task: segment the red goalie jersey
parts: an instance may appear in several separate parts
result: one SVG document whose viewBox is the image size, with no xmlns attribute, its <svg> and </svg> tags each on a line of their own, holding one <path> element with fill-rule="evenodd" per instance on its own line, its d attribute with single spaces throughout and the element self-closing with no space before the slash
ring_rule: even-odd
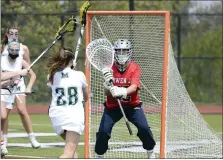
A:
<svg viewBox="0 0 223 160">
<path fill-rule="evenodd" d="M 138 95 L 138 91 L 140 88 L 140 69 L 138 65 L 134 62 L 130 61 L 129 65 L 123 74 L 120 73 L 117 69 L 115 65 L 114 64 L 112 68 L 113 72 L 113 77 L 114 77 L 113 81 L 115 86 L 123 87 L 127 87 L 126 88 L 133 84 L 137 85 L 138 88 L 137 88 L 136 92 L 135 92 L 130 95 L 128 95 L 126 99 L 121 99 L 121 103 L 123 107 L 134 107 L 140 104 L 140 101 Z M 119 107 L 116 99 L 111 96 L 107 96 L 106 107 L 109 108 L 117 108 Z"/>
</svg>

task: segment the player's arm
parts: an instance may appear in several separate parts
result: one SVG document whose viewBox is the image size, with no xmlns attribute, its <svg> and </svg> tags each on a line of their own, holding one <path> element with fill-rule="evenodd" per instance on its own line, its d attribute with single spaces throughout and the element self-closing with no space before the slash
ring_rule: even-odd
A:
<svg viewBox="0 0 223 160">
<path fill-rule="evenodd" d="M 23 58 L 29 65 L 30 63 L 30 53 L 28 47 L 25 45 L 23 45 L 24 55 L 23 54 Z"/>
<path fill-rule="evenodd" d="M 88 91 L 88 85 L 86 79 L 86 77 L 83 72 L 81 72 L 81 76 L 82 86 L 83 96 L 85 103 L 87 101 L 89 96 Z"/>
<path fill-rule="evenodd" d="M 83 91 L 83 95 L 85 103 L 88 99 L 88 88 L 86 87 L 82 89 Z"/>
<path fill-rule="evenodd" d="M 26 92 L 31 92 L 32 87 L 35 82 L 36 78 L 36 74 L 34 73 L 32 69 L 29 70 L 30 79 L 26 89 Z M 30 66 L 29 65 L 24 59 L 22 63 L 23 64 L 23 68 L 27 68 L 26 69 Z"/>
<path fill-rule="evenodd" d="M 135 84 L 130 85 L 128 88 L 120 87 L 117 88 L 123 88 L 121 89 L 126 90 L 126 96 L 130 95 L 135 92 L 136 92 L 136 91 L 138 88 L 139 87 Z M 104 88 L 105 95 L 108 96 L 112 96 L 112 95 L 111 91 L 106 88 Z M 123 92 L 125 92 L 124 90 Z"/>
<path fill-rule="evenodd" d="M 126 89 L 127 93 L 127 95 L 131 95 L 132 93 L 136 92 L 139 87 L 140 89 L 140 76 L 141 72 L 139 67 L 138 64 L 132 76 L 131 81 L 131 85 Z"/>
<path fill-rule="evenodd" d="M 1 81 L 4 81 L 9 79 L 13 77 L 20 76 L 25 76 L 28 72 L 28 70 L 26 69 L 22 69 L 24 70 L 12 72 L 1 72 Z"/>
<path fill-rule="evenodd" d="M 5 87 L 11 85 L 11 80 L 4 80 L 6 81 L 1 81 L 1 87 Z"/>
<path fill-rule="evenodd" d="M 104 88 L 104 92 L 106 96 L 111 96 L 111 94 L 110 90 L 109 90 L 106 88 Z"/>
<path fill-rule="evenodd" d="M 128 88 L 122 87 L 116 87 L 118 86 L 111 87 L 110 91 L 113 97 L 120 98 L 125 98 L 129 95 L 130 95 L 135 92 L 136 92 L 139 87 L 140 89 L 140 69 L 137 65 L 136 69 L 135 69 L 131 79 L 131 84 Z"/>
<path fill-rule="evenodd" d="M 132 93 L 136 92 L 137 88 L 138 88 L 136 84 L 134 84 L 130 85 L 127 89 L 126 87 L 127 95 L 131 95 Z"/>
</svg>

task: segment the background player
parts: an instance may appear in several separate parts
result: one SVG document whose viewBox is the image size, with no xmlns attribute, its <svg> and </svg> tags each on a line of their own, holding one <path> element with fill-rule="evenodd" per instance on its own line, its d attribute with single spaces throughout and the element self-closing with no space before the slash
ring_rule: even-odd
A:
<svg viewBox="0 0 223 160">
<path fill-rule="evenodd" d="M 9 54 L 7 55 L 2 55 L 1 58 L 1 69 L 3 72 L 20 71 L 24 68 L 28 68 L 29 64 L 19 56 L 20 44 L 18 41 L 10 41 L 8 45 L 8 50 Z M 30 140 L 31 144 L 34 148 L 38 148 L 41 145 L 37 142 L 33 132 L 32 127 L 31 120 L 28 113 L 26 109 L 26 103 L 25 94 L 16 94 L 17 98 L 20 100 L 20 104 L 16 106 L 19 114 L 22 120 L 23 125 L 27 133 Z M 1 129 L 3 129 L 5 124 L 5 120 L 8 118 L 9 111 L 13 108 L 13 104 L 15 100 L 15 94 L 11 94 L 13 95 L 1 95 L 1 103 L 2 115 L 1 119 L 2 119 L 1 125 L 2 123 Z M 13 86 L 8 86 L 7 88 L 11 89 L 13 93 L 14 92 L 21 92 L 20 88 L 21 89 L 24 85 L 24 82 L 20 77 L 15 77 L 12 79 L 13 83 Z M 29 72 L 30 78 L 29 82 L 27 86 L 24 90 L 27 94 L 31 93 L 32 87 L 36 79 L 36 75 L 30 68 Z M 2 88 L 1 93 L 8 93 L 8 91 Z"/>
<path fill-rule="evenodd" d="M 7 29 L 3 39 L 2 44 L 1 52 L 2 56 L 6 56 L 9 54 L 8 50 L 8 46 L 10 42 L 19 40 L 19 30 L 17 26 L 13 25 Z M 23 125 L 26 131 L 28 130 L 29 136 L 32 139 L 31 142 L 32 147 L 37 148 L 41 147 L 40 146 L 39 142 L 37 142 L 33 133 L 32 127 L 31 124 L 31 120 L 25 116 L 22 116 L 20 113 L 20 117 Z M 19 54 L 19 58 L 20 58 L 24 59 L 30 66 L 30 55 L 29 50 L 27 46 L 21 43 L 18 44 L 20 45 L 19 48 L 20 48 L 18 54 Z M 28 112 L 24 110 L 26 110 L 25 101 L 26 103 L 26 97 L 23 95 L 18 95 L 15 99 L 15 104 L 17 107 L 18 108 L 23 108 L 21 109 L 25 111 L 23 112 Z M 6 119 L 3 130 L 3 134 L 4 140 L 5 145 L 7 145 L 8 123 L 8 119 Z M 20 86 L 18 88 L 18 92 L 26 92 L 26 87 L 25 82 L 23 77 L 21 80 Z M 22 101 L 24 103 L 19 103 Z"/>
</svg>

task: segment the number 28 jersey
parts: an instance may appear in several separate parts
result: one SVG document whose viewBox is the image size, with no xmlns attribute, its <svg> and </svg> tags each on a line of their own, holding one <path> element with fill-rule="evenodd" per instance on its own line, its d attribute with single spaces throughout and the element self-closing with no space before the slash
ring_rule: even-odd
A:
<svg viewBox="0 0 223 160">
<path fill-rule="evenodd" d="M 46 84 L 51 87 L 52 91 L 52 99 L 50 107 L 59 106 L 75 106 L 73 105 L 83 106 L 83 93 L 82 89 L 87 87 L 88 85 L 87 86 L 86 78 L 83 72 L 79 71 L 72 70 L 72 69 L 68 67 L 64 69 L 55 73 L 54 75 L 53 84 L 49 84 L 51 83 L 49 82 Z"/>
<path fill-rule="evenodd" d="M 127 96 L 127 98 L 123 99 L 120 101 L 124 108 L 125 107 L 132 107 L 136 106 L 140 104 L 140 101 L 138 95 L 138 91 L 140 88 L 140 74 L 141 74 L 139 66 L 134 62 L 131 61 L 128 66 L 124 73 L 122 74 L 119 72 L 115 65 L 112 66 L 113 74 L 114 79 L 113 80 L 115 86 L 123 87 L 127 87 L 126 88 L 133 84 L 134 84 L 138 87 L 137 88 L 136 92 L 132 93 L 132 94 Z M 118 108 L 118 104 L 116 99 L 111 96 L 107 96 L 106 107 L 109 108 Z"/>
</svg>

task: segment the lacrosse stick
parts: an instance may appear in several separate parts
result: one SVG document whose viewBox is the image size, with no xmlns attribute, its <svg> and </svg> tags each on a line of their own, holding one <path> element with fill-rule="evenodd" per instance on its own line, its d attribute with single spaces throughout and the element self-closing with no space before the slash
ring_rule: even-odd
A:
<svg viewBox="0 0 223 160">
<path fill-rule="evenodd" d="M 2 94 L 1 92 L 1 95 L 7 95 L 20 94 L 31 94 L 36 92 L 33 91 L 31 92 L 20 92 L 8 93 L 4 93 Z"/>
<path fill-rule="evenodd" d="M 59 27 L 59 29 L 56 33 L 56 37 L 54 41 L 48 45 L 48 47 L 34 60 L 28 68 L 28 71 L 44 54 L 59 40 L 61 40 L 65 33 L 73 33 L 75 31 L 76 27 L 76 19 L 73 18 L 73 15 L 72 18 L 71 18 L 61 27 Z"/>
<path fill-rule="evenodd" d="M 87 48 L 86 49 L 86 55 L 89 62 L 98 70 L 102 72 L 103 69 L 106 68 L 111 68 L 113 64 L 114 60 L 114 53 L 115 53 L 114 49 L 112 45 L 107 39 L 103 38 L 99 39 L 97 39 L 88 44 Z M 127 127 L 130 134 L 131 135 L 133 134 L 129 124 L 128 119 L 127 119 L 124 111 L 120 101 L 121 100 L 117 99 L 118 104 L 122 113 Z M 113 82 L 110 83 L 113 85 Z"/>
<path fill-rule="evenodd" d="M 87 0 L 80 9 L 80 18 L 81 28 L 80 35 L 78 39 L 78 41 L 76 47 L 75 53 L 75 57 L 73 61 L 73 65 L 74 67 L 76 66 L 76 62 L 80 47 L 80 46 L 82 42 L 82 38 L 84 33 L 86 22 L 86 13 L 88 9 L 91 5 Z"/>
<path fill-rule="evenodd" d="M 10 88 L 5 87 L 0 89 L 6 90 L 8 93 L 1 93 L 1 95 L 12 95 L 15 94 L 13 92 L 15 88 L 15 86 L 11 86 Z M 19 97 L 17 94 L 15 95 L 18 99 L 20 103 L 22 103 L 21 99 Z M 11 88 L 11 89 L 10 88 Z"/>
</svg>

